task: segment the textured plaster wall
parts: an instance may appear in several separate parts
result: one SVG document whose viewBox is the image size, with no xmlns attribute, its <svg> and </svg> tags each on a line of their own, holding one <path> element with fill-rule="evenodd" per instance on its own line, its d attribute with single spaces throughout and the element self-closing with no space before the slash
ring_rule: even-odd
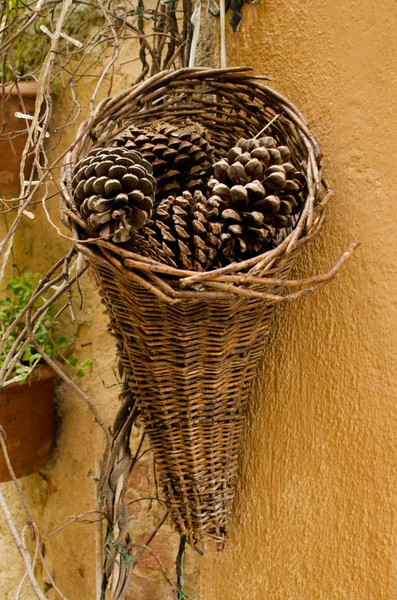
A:
<svg viewBox="0 0 397 600">
<path fill-rule="evenodd" d="M 393 600 L 397 598 L 397 457 L 397 402 L 396 343 L 397 330 L 396 217 L 397 102 L 396 39 L 397 6 L 394 0 L 326 2 L 318 0 L 269 0 L 243 8 L 244 20 L 239 34 L 227 33 L 228 65 L 252 65 L 257 73 L 274 76 L 274 86 L 300 107 L 324 152 L 327 177 L 336 194 L 329 207 L 328 221 L 318 241 L 305 250 L 295 273 L 298 277 L 327 270 L 352 240 L 363 244 L 335 282 L 312 296 L 278 312 L 254 396 L 243 448 L 243 463 L 230 540 L 223 554 L 206 556 L 201 565 L 201 600 Z"/>
</svg>

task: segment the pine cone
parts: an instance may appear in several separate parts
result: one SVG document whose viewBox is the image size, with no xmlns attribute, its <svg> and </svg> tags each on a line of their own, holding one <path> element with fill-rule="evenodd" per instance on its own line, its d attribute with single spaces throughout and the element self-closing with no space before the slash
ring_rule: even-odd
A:
<svg viewBox="0 0 397 600">
<path fill-rule="evenodd" d="M 83 217 L 91 228 L 101 236 L 112 240 L 117 243 L 124 243 L 139 229 L 144 225 L 152 212 L 156 182 L 152 175 L 152 167 L 142 156 L 139 152 L 132 151 L 121 148 L 104 148 L 91 151 L 85 158 L 76 165 L 72 183 L 74 203 Z"/>
<path fill-rule="evenodd" d="M 275 234 L 275 228 L 270 224 L 264 223 L 264 217 L 262 213 L 258 211 L 246 212 L 241 213 L 231 208 L 223 210 L 221 214 L 223 220 L 221 237 L 222 245 L 221 249 L 223 256 L 230 260 L 226 262 L 234 262 L 237 260 L 247 258 L 246 253 L 250 256 L 254 256 L 272 248 L 271 241 Z"/>
<path fill-rule="evenodd" d="M 192 193 L 199 189 L 204 189 L 211 173 L 214 156 L 213 149 L 209 141 L 209 134 L 199 123 L 192 123 L 181 128 L 165 123 L 160 123 L 147 128 L 130 127 L 114 140 L 116 145 L 141 152 L 145 159 L 151 163 L 153 168 L 153 173 L 157 181 L 156 201 L 161 201 L 171 195 L 175 196 L 186 190 Z"/>
<path fill-rule="evenodd" d="M 221 244 L 221 226 L 219 222 L 219 203 L 214 199 L 208 200 L 200 191 L 196 191 L 193 197 L 190 192 L 185 192 L 180 196 L 170 196 L 159 203 L 154 210 L 152 217 L 134 238 L 133 243 L 135 251 L 175 267 L 201 271 L 206 270 L 214 265 L 218 266 L 218 251 Z"/>
<path fill-rule="evenodd" d="M 273 137 L 266 136 L 259 139 L 241 139 L 228 153 L 227 158 L 221 159 L 213 165 L 214 177 L 207 183 L 212 192 L 210 198 L 216 200 L 222 206 L 222 254 L 229 262 L 243 260 L 272 248 L 280 231 L 293 224 L 292 217 L 300 211 L 302 204 L 302 191 L 306 182 L 304 175 L 290 162 L 291 154 L 287 146 L 279 146 Z"/>
</svg>

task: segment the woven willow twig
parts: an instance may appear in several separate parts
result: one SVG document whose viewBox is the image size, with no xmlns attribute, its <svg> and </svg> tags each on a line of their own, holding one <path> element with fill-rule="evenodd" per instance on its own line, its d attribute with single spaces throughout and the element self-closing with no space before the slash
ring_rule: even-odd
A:
<svg viewBox="0 0 397 600">
<path fill-rule="evenodd" d="M 66 158 L 63 187 L 64 219 L 72 229 L 77 249 L 86 256 L 94 272 L 110 317 L 111 330 L 117 339 L 120 359 L 127 373 L 128 384 L 142 414 L 156 457 L 157 466 L 169 510 L 180 533 L 192 542 L 212 538 L 222 544 L 230 517 L 236 479 L 240 436 L 249 394 L 275 305 L 304 296 L 331 280 L 356 246 L 351 246 L 330 273 L 295 281 L 286 278 L 297 253 L 320 229 L 324 220 L 324 207 L 332 193 L 323 178 L 319 148 L 298 110 L 288 101 L 244 69 L 211 69 L 187 68 L 176 72 L 162 72 L 113 98 L 102 101 L 91 120 L 82 124 L 73 150 Z M 201 273 L 174 268 L 136 254 L 105 240 L 99 240 L 82 224 L 71 197 L 71 175 L 74 165 L 94 147 L 110 145 L 115 136 L 131 124 L 142 126 L 161 120 L 183 125 L 188 119 L 198 122 L 210 132 L 216 156 L 221 157 L 240 138 L 253 137 L 267 126 L 267 133 L 291 148 L 293 161 L 305 170 L 307 185 L 303 208 L 293 228 L 283 232 L 276 248 L 262 255 L 212 271 Z M 287 287 L 300 289 L 284 294 Z"/>
</svg>

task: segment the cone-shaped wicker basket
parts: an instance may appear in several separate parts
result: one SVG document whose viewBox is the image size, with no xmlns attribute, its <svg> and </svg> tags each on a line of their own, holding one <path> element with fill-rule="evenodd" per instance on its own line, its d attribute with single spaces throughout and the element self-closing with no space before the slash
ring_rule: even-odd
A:
<svg viewBox="0 0 397 600">
<path fill-rule="evenodd" d="M 273 311 L 277 304 L 310 293 L 313 287 L 331 279 L 347 254 L 330 273 L 301 281 L 287 281 L 286 277 L 299 250 L 321 227 L 324 216 L 323 210 L 331 192 L 322 178 L 321 156 L 317 145 L 296 107 L 264 84 L 264 78 L 251 76 L 248 69 L 210 69 L 191 68 L 173 72 L 163 72 L 113 98 L 102 101 L 92 119 L 83 123 L 64 167 L 62 216 L 72 229 L 76 248 L 86 256 L 94 272 L 110 317 L 111 329 L 117 340 L 119 356 L 128 373 L 128 381 L 137 398 L 156 457 L 157 466 L 166 501 L 179 532 L 193 541 L 211 538 L 221 542 L 225 537 L 235 490 L 241 432 L 250 392 Z M 111 145 L 112 139 L 131 124 L 142 126 L 161 120 L 182 125 L 187 119 L 200 123 L 210 132 L 217 157 L 223 157 L 239 138 L 253 137 L 272 121 L 266 132 L 291 148 L 294 162 L 303 166 L 307 181 L 307 197 L 292 229 L 284 231 L 277 248 L 254 258 L 212 271 L 200 273 L 173 268 L 133 253 L 105 240 L 93 238 L 73 205 L 71 183 L 72 169 L 92 148 Z M 291 287 L 294 293 L 282 293 Z"/>
</svg>

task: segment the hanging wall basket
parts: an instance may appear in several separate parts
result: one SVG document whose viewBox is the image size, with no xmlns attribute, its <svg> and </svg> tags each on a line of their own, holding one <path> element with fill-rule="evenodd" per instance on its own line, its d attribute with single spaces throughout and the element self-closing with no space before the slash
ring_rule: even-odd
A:
<svg viewBox="0 0 397 600">
<path fill-rule="evenodd" d="M 137 398 L 156 458 L 157 468 L 167 504 L 179 532 L 194 541 L 212 538 L 222 543 L 227 531 L 235 489 L 241 432 L 251 388 L 262 353 L 272 314 L 277 304 L 305 295 L 331 278 L 352 249 L 348 251 L 330 273 L 298 282 L 285 280 L 300 249 L 320 230 L 324 217 L 324 207 L 331 193 L 322 175 L 321 153 L 297 108 L 245 69 L 209 69 L 191 68 L 173 72 L 163 72 L 113 98 L 102 101 L 92 119 L 82 124 L 73 149 L 66 158 L 63 175 L 63 219 L 72 229 L 76 248 L 86 256 L 94 272 L 110 318 L 110 327 L 117 340 L 119 356 L 128 374 L 128 382 Z M 252 138 L 269 125 L 265 135 L 271 135 L 280 143 L 288 143 L 294 163 L 304 170 L 306 182 L 303 204 L 291 227 L 281 232 L 276 247 L 256 257 L 203 272 L 172 267 L 92 234 L 73 202 L 72 183 L 74 167 L 93 149 L 107 147 L 129 126 L 147 127 L 161 120 L 180 127 L 190 122 L 198 123 L 209 132 L 216 159 L 222 158 L 240 138 Z"/>
</svg>

